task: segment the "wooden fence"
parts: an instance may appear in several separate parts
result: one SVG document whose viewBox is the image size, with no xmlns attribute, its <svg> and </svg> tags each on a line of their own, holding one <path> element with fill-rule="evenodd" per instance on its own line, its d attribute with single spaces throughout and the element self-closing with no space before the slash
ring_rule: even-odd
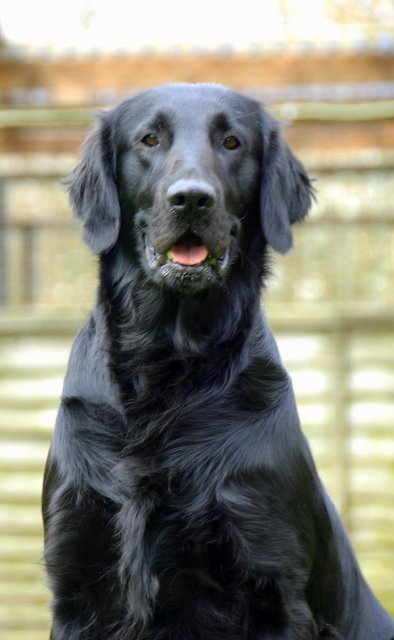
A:
<svg viewBox="0 0 394 640">
<path fill-rule="evenodd" d="M 365 574 L 383 603 L 394 613 L 394 585 L 393 581 L 394 555 L 394 504 L 393 497 L 394 475 L 394 316 L 370 317 L 311 314 L 306 318 L 291 311 L 287 316 L 273 312 L 269 315 L 286 364 L 292 375 L 304 429 L 309 438 L 321 475 L 345 521 Z M 61 391 L 63 375 L 72 338 L 79 321 L 64 319 L 55 321 L 17 320 L 0 319 L 0 638 L 6 640 L 42 640 L 47 637 L 49 621 L 48 606 L 49 597 L 41 564 L 42 540 L 40 501 L 42 473 Z"/>
<path fill-rule="evenodd" d="M 392 55 L 334 56 L 330 53 L 322 57 L 222 58 L 95 59 L 82 61 L 24 62 L 0 61 L 2 81 L 0 119 L 0 635 L 0 640 L 42 640 L 49 635 L 48 593 L 41 564 L 42 538 L 40 506 L 41 480 L 71 341 L 80 321 L 74 320 L 89 308 L 95 281 L 95 261 L 82 247 L 76 222 L 72 222 L 66 198 L 58 183 L 76 161 L 78 150 L 99 105 L 105 105 L 140 86 L 168 80 L 219 80 L 250 93 L 269 104 L 274 114 L 294 123 L 285 130 L 287 140 L 306 165 L 312 176 L 318 178 L 319 203 L 305 226 L 295 232 L 295 253 L 277 261 L 266 304 L 286 364 L 292 375 L 304 429 L 310 441 L 320 473 L 345 522 L 368 580 L 386 607 L 394 614 L 394 213 L 394 115 Z M 57 312 L 57 319 L 41 321 L 43 306 L 46 317 Z"/>
</svg>

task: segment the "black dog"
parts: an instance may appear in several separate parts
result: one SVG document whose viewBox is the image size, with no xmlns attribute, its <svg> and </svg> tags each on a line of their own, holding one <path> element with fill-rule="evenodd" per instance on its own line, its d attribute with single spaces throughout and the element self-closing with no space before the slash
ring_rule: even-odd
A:
<svg viewBox="0 0 394 640">
<path fill-rule="evenodd" d="M 291 247 L 291 224 L 305 217 L 313 192 L 304 168 L 281 139 L 278 124 L 253 101 L 216 85 L 167 85 L 137 95 L 103 116 L 69 182 L 72 205 L 83 222 L 85 241 L 99 257 L 100 281 L 94 311 L 74 343 L 46 471 L 44 492 L 45 556 L 53 597 L 52 640 L 310 640 L 314 639 L 387 640 L 394 637 L 394 624 L 364 582 L 340 521 L 321 485 L 298 420 L 291 384 L 260 308 L 261 287 L 268 270 L 268 245 L 283 253 Z"/>
</svg>

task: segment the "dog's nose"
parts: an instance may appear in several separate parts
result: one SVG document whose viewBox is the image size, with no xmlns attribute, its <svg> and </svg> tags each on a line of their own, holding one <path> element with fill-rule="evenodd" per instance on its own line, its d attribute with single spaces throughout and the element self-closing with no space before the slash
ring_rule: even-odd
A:
<svg viewBox="0 0 394 640">
<path fill-rule="evenodd" d="M 181 179 L 172 184 L 168 189 L 167 194 L 168 202 L 171 208 L 177 211 L 193 214 L 203 213 L 214 206 L 215 202 L 215 192 L 212 186 L 205 182 L 187 179 Z"/>
</svg>

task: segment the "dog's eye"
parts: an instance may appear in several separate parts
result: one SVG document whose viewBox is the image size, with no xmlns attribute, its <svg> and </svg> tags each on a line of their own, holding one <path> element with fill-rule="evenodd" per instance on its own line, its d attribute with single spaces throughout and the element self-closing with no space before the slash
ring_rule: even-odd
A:
<svg viewBox="0 0 394 640">
<path fill-rule="evenodd" d="M 240 141 L 235 136 L 231 135 L 225 138 L 223 142 L 223 146 L 227 149 L 229 150 L 233 150 L 239 147 L 240 145 Z"/>
<path fill-rule="evenodd" d="M 150 133 L 143 137 L 141 141 L 142 141 L 142 143 L 149 147 L 153 147 L 159 145 L 159 139 L 156 134 Z"/>
</svg>

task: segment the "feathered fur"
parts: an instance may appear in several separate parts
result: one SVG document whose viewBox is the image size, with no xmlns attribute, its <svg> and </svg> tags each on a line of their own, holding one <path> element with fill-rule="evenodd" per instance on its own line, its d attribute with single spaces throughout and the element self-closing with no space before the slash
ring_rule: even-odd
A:
<svg viewBox="0 0 394 640">
<path fill-rule="evenodd" d="M 84 227 L 84 238 L 99 258 L 99 285 L 94 310 L 74 342 L 46 472 L 44 491 L 45 557 L 53 599 L 52 640 L 351 640 L 389 640 L 394 637 L 394 625 L 365 584 L 338 516 L 322 488 L 306 440 L 301 432 L 291 384 L 260 306 L 261 288 L 269 270 L 268 245 L 282 252 L 291 247 L 291 224 L 305 217 L 313 192 L 305 170 L 280 137 L 279 126 L 254 102 L 223 88 L 210 85 L 170 85 L 140 94 L 103 116 L 69 182 L 71 202 Z M 209 248 L 210 256 L 206 263 L 183 267 L 168 260 L 166 244 L 184 247 L 199 243 Z M 174 184 L 189 190 L 173 201 Z"/>
</svg>

